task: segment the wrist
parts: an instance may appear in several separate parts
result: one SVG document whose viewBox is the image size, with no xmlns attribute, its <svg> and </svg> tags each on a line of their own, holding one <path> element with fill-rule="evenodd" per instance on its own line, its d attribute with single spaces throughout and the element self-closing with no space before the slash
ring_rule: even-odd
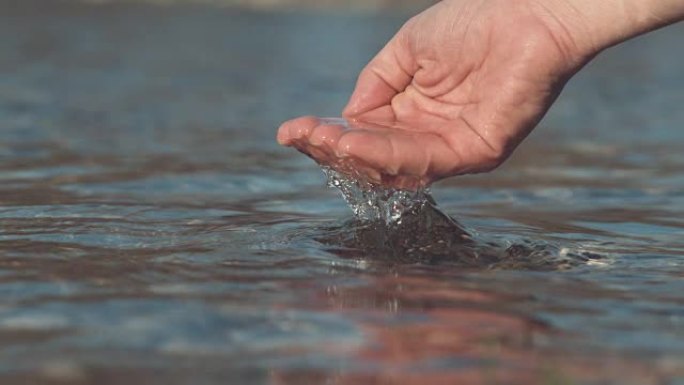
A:
<svg viewBox="0 0 684 385">
<path fill-rule="evenodd" d="M 675 22 L 682 20 L 684 16 L 684 1 L 680 0 L 532 0 L 542 4 L 554 14 L 555 18 L 572 37 L 581 54 L 590 57 L 609 47 L 634 37 Z"/>
</svg>

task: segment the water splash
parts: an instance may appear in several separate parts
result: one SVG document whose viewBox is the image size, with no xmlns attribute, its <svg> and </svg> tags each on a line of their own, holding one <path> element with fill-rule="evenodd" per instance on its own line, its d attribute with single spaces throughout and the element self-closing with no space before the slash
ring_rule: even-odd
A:
<svg viewBox="0 0 684 385">
<path fill-rule="evenodd" d="M 397 262 L 429 264 L 448 263 L 471 268 L 553 270 L 562 270 L 596 261 L 601 262 L 605 257 L 594 253 L 561 251 L 559 246 L 543 242 L 534 242 L 522 239 L 515 243 L 497 242 L 491 239 L 475 238 L 457 221 L 439 209 L 427 188 L 411 191 L 386 187 L 335 170 L 330 167 L 322 166 L 330 187 L 338 189 L 354 213 L 356 221 L 336 229 L 332 228 L 316 239 L 322 243 L 334 246 L 334 251 L 344 256 L 346 250 L 353 250 L 352 255 L 357 258 L 363 256 L 375 261 L 387 259 Z"/>
<path fill-rule="evenodd" d="M 341 246 L 343 250 L 355 250 L 356 256 L 360 253 L 371 255 L 375 258 L 387 257 L 395 261 L 430 264 L 445 259 L 464 261 L 464 264 L 472 265 L 478 257 L 469 246 L 473 244 L 471 237 L 458 222 L 438 209 L 427 188 L 414 191 L 395 189 L 369 182 L 362 178 L 357 178 L 325 166 L 321 167 L 328 179 L 328 186 L 339 190 L 355 215 L 356 220 L 339 229 L 332 229 L 318 239 L 322 243 L 332 245 Z"/>
<path fill-rule="evenodd" d="M 371 182 L 356 172 L 352 165 L 340 163 L 333 166 L 320 165 L 326 177 L 328 186 L 339 190 L 354 214 L 356 221 L 318 238 L 320 242 L 335 246 L 337 252 L 344 254 L 343 250 L 354 250 L 354 256 L 370 256 L 374 261 L 386 257 L 393 261 L 426 264 L 449 263 L 472 268 L 533 269 L 538 270 L 563 270 L 591 262 L 604 260 L 603 256 L 594 253 L 570 252 L 558 245 L 521 239 L 514 243 L 504 242 L 474 236 L 456 220 L 440 210 L 431 195 L 429 188 L 423 187 L 414 191 L 394 188 Z"/>
<path fill-rule="evenodd" d="M 428 188 L 419 189 L 415 191 L 403 190 L 376 185 L 359 178 L 350 177 L 327 166 L 322 166 L 323 171 L 327 177 L 327 185 L 339 190 L 357 218 L 363 221 L 381 221 L 388 225 L 397 224 L 408 211 L 423 211 L 419 209 L 430 204 L 434 204 L 434 200 L 430 196 Z"/>
</svg>

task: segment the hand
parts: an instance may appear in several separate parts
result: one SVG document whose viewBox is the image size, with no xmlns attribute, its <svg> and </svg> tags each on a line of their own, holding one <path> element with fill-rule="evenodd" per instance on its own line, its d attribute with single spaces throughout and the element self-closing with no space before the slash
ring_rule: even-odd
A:
<svg viewBox="0 0 684 385">
<path fill-rule="evenodd" d="M 593 20 L 589 29 L 578 14 L 573 15 L 566 0 L 444 0 L 408 21 L 361 73 L 354 92 L 344 112 L 353 129 L 311 117 L 304 117 L 284 123 L 279 129 L 278 139 L 281 144 L 295 147 L 318 161 L 348 171 L 351 167 L 373 181 L 401 188 L 414 188 L 453 175 L 489 171 L 500 165 L 543 117 L 569 78 L 597 53 L 626 32 L 622 30 L 608 33 L 598 45 L 595 35 L 597 25 L 613 26 L 609 20 Z"/>
<path fill-rule="evenodd" d="M 294 146 L 322 163 L 335 165 L 337 158 L 348 158 L 372 172 L 365 172 L 370 179 L 402 187 L 411 181 L 424 185 L 441 178 L 459 174 L 489 171 L 501 164 L 534 127 L 555 99 L 566 81 L 588 58 L 577 43 L 554 18 L 552 12 L 533 1 L 489 0 L 482 1 L 444 0 L 408 21 L 394 37 L 360 74 L 357 86 L 343 114 L 359 127 L 385 126 L 389 129 L 367 129 L 347 130 L 306 117 L 284 123 L 279 130 L 278 139 L 281 144 Z"/>
</svg>

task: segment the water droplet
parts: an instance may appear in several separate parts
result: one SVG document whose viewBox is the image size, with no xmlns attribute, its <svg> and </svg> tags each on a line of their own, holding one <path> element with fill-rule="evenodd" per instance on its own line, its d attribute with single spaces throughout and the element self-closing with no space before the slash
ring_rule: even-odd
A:
<svg viewBox="0 0 684 385">
<path fill-rule="evenodd" d="M 321 167 L 327 178 L 327 185 L 339 190 L 357 218 L 364 221 L 382 221 L 388 224 L 396 224 L 401 218 L 403 214 L 417 207 L 422 206 L 430 201 L 429 190 L 425 188 L 415 191 L 401 190 L 368 183 L 345 175 L 336 171 L 329 167 Z"/>
</svg>

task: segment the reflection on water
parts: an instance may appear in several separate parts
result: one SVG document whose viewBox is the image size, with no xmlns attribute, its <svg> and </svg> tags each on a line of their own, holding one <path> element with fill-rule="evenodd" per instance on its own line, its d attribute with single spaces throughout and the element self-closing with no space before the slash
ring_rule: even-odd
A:
<svg viewBox="0 0 684 385">
<path fill-rule="evenodd" d="M 439 209 L 425 196 L 420 205 L 402 206 L 401 222 L 357 221 L 311 160 L 275 145 L 274 134 L 280 120 L 302 113 L 337 115 L 360 67 L 402 21 L 401 17 L 251 13 L 194 6 L 108 5 L 0 1 L 0 34 L 14 38 L 0 40 L 0 360 L 0 381 L 4 384 L 144 383 L 149 384 L 388 384 L 492 384 L 680 384 L 684 377 L 684 220 L 684 189 L 681 123 L 681 56 L 670 48 L 680 42 L 681 26 L 609 52 L 574 81 L 554 109 L 544 128 L 534 135 L 505 167 L 493 174 L 450 179 L 432 187 Z"/>
</svg>

